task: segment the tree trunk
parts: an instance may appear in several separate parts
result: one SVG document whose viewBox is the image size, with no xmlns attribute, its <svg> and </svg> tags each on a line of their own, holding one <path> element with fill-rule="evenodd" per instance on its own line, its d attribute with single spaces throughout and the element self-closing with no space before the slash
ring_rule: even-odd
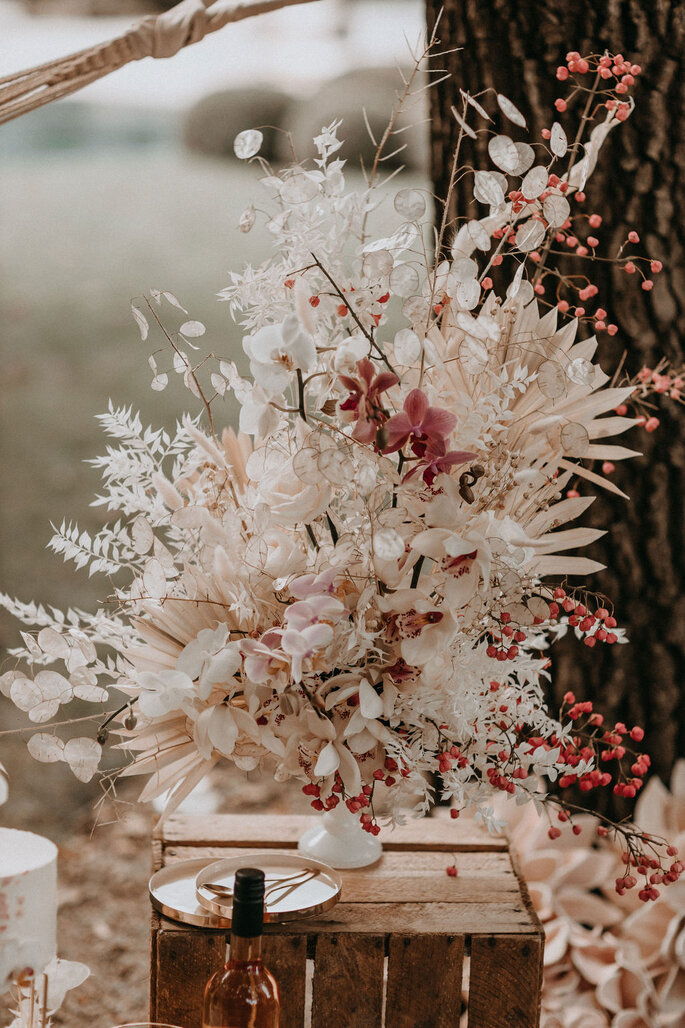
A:
<svg viewBox="0 0 685 1028">
<path fill-rule="evenodd" d="M 632 116 L 611 134 L 587 187 L 586 211 L 602 213 L 601 253 L 614 254 L 631 229 L 637 229 L 646 253 L 665 262 L 652 293 L 641 290 L 634 277 L 607 263 L 593 264 L 593 279 L 601 289 L 596 301 L 620 327 L 616 337 L 600 336 L 599 360 L 611 374 L 625 348 L 627 370 L 632 374 L 664 355 L 675 365 L 682 364 L 684 335 L 685 151 L 680 142 L 685 132 L 685 6 L 678 0 L 427 0 L 428 27 L 431 32 L 440 8 L 444 8 L 437 34 L 443 50 L 459 47 L 459 51 L 435 60 L 435 68 L 447 68 L 452 77 L 432 91 L 432 173 L 436 196 L 445 197 L 459 127 L 450 112 L 452 103 L 461 111 L 460 86 L 474 94 L 493 88 L 509 97 L 527 117 L 531 142 L 540 141 L 542 128 L 555 121 L 554 99 L 569 94 L 554 76 L 567 51 L 620 53 L 643 67 L 634 91 L 637 107 Z M 646 727 L 645 751 L 652 755 L 654 770 L 666 779 L 676 758 L 685 751 L 685 578 L 683 499 L 685 454 L 685 418 L 678 404 L 667 398 L 661 405 L 661 426 L 653 436 L 635 428 L 626 443 L 645 455 L 618 467 L 612 478 L 632 499 L 628 502 L 602 492 L 585 521 L 610 530 L 587 554 L 608 565 L 591 587 L 615 600 L 618 624 L 628 629 L 630 645 L 588 649 L 572 637 L 553 650 L 554 699 L 569 689 L 593 700 L 608 718 Z M 488 168 L 485 133 L 476 142 L 466 138 L 462 164 Z M 464 215 L 471 200 L 472 176 L 465 176 L 456 187 L 454 209 Z M 493 115 L 497 130 L 509 133 L 512 127 L 495 115 L 494 93 L 480 99 Z M 579 112 L 572 108 L 559 120 L 575 129 Z M 515 138 L 527 138 L 514 128 Z"/>
</svg>

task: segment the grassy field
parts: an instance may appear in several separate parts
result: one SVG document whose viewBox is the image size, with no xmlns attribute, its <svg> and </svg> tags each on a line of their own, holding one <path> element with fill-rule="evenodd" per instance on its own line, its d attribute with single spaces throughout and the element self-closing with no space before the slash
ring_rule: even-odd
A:
<svg viewBox="0 0 685 1028">
<path fill-rule="evenodd" d="M 150 391 L 149 346 L 141 343 L 129 309 L 131 300 L 152 287 L 173 291 L 193 316 L 207 324 L 206 347 L 232 358 L 241 355 L 241 334 L 215 293 L 228 281 L 228 270 L 267 256 L 270 236 L 258 227 L 246 236 L 235 225 L 246 204 L 258 194 L 256 168 L 204 158 L 190 158 L 172 149 L 146 153 L 55 155 L 3 168 L 0 174 L 4 203 L 0 215 L 0 351 L 3 385 L 0 402 L 0 461 L 3 485 L 0 512 L 0 588 L 11 594 L 57 605 L 92 605 L 102 594 L 104 580 L 77 573 L 44 549 L 51 535 L 50 521 L 73 518 L 92 529 L 102 522 L 103 511 L 88 506 L 99 485 L 98 473 L 83 462 L 103 450 L 103 437 L 94 416 L 112 402 L 140 408 L 144 423 L 171 424 L 193 398 L 174 381 L 163 394 Z M 8 645 L 15 632 L 4 619 L 1 641 Z M 398 219 L 389 203 L 387 218 L 393 226 Z M 222 412 L 229 422 L 235 413 L 229 407 Z"/>
</svg>

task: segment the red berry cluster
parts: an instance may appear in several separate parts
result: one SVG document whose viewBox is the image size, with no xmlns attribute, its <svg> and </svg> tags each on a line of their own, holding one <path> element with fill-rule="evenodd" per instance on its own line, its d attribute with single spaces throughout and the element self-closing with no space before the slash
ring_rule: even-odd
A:
<svg viewBox="0 0 685 1028">
<path fill-rule="evenodd" d="M 310 806 L 317 811 L 331 811 L 343 800 L 352 814 L 360 814 L 360 821 L 364 829 L 374 835 L 379 835 L 380 827 L 376 822 L 373 812 L 373 796 L 376 785 L 382 784 L 389 788 L 396 785 L 399 777 L 407 778 L 410 773 L 409 769 L 404 763 L 402 767 L 394 757 L 386 756 L 383 767 L 375 770 L 372 775 L 371 782 L 363 785 L 358 796 L 345 796 L 344 786 L 339 774 L 335 773 L 333 785 L 328 796 L 324 796 L 320 785 L 314 782 L 308 782 L 302 788 L 303 794 L 312 798 Z"/>
<path fill-rule="evenodd" d="M 650 836 L 644 834 L 640 839 L 653 850 L 654 855 L 649 855 L 644 848 L 636 849 L 630 847 L 622 856 L 622 860 L 626 867 L 624 874 L 616 878 L 615 885 L 617 893 L 621 896 L 638 885 L 638 879 L 628 869 L 633 867 L 644 880 L 644 884 L 638 893 L 638 898 L 644 902 L 656 900 L 661 895 L 657 885 L 667 886 L 678 881 L 685 869 L 685 863 L 679 860 L 665 861 L 663 856 L 656 848 Z M 665 849 L 665 857 L 672 858 L 678 856 L 678 849 L 670 844 Z"/>
<path fill-rule="evenodd" d="M 525 632 L 521 629 L 511 625 L 511 615 L 503 611 L 498 620 L 500 635 L 493 634 L 492 641 L 486 650 L 486 656 L 499 661 L 513 660 L 518 656 L 519 648 L 517 644 L 525 641 L 527 637 Z M 541 623 L 540 619 L 536 619 L 536 623 Z"/>
<path fill-rule="evenodd" d="M 594 613 L 590 612 L 584 604 L 578 603 L 561 587 L 557 587 L 553 594 L 554 599 L 550 604 L 550 620 L 554 622 L 567 614 L 568 624 L 584 634 L 583 643 L 591 649 L 599 642 L 614 645 L 617 641 L 617 634 L 611 630 L 617 627 L 616 620 L 605 607 L 598 607 Z"/>
<path fill-rule="evenodd" d="M 605 88 L 596 92 L 608 98 L 603 103 L 607 110 L 615 111 L 618 120 L 623 121 L 628 117 L 630 105 L 619 98 L 628 94 L 641 70 L 640 66 L 626 61 L 622 54 L 582 57 L 576 50 L 566 54 L 566 64 L 557 68 L 556 76 L 559 81 L 567 81 L 571 75 L 583 76 L 591 72 L 595 73 L 599 79 L 607 83 Z M 564 112 L 568 106 L 568 101 L 561 97 L 556 100 L 554 105 L 557 111 Z M 573 94 L 585 87 L 577 84 Z"/>
<path fill-rule="evenodd" d="M 602 224 L 602 216 L 595 212 L 587 214 L 575 211 L 558 227 L 542 253 L 535 251 L 530 254 L 531 261 L 539 265 L 533 283 L 536 295 L 546 296 L 548 279 L 556 279 L 556 297 L 554 303 L 560 312 L 590 323 L 595 332 L 604 331 L 613 336 L 618 332 L 618 326 L 608 321 L 608 313 L 601 305 L 593 312 L 588 311 L 587 303 L 597 297 L 600 288 L 585 274 L 564 275 L 558 268 L 547 267 L 546 258 L 549 252 L 559 255 L 569 251 L 580 257 L 596 260 L 600 240 L 596 232 Z M 601 107 L 613 112 L 618 120 L 623 121 L 629 116 L 631 105 L 625 98 L 641 70 L 639 66 L 626 61 L 623 55 L 591 55 L 583 58 L 576 50 L 566 54 L 566 63 L 557 69 L 557 80 L 570 84 L 571 90 L 567 98 L 560 97 L 553 103 L 557 112 L 564 113 L 576 97 L 588 97 L 579 132 L 592 121 Z M 663 266 L 660 260 L 644 256 L 624 254 L 625 246 L 641 242 L 637 231 L 631 230 L 613 259 L 629 274 L 639 273 L 643 290 L 650 291 L 654 283 L 650 275 L 659 273 Z M 538 198 L 542 204 L 552 193 L 565 195 L 576 204 L 583 204 L 587 197 L 583 190 L 571 187 L 566 177 L 549 174 L 547 190 Z M 524 209 L 529 202 L 520 190 L 509 193 L 515 213 Z M 506 234 L 508 242 L 516 241 L 512 225 L 499 234 Z M 561 293 L 577 295 L 579 303 L 575 304 Z M 543 129 L 542 136 L 548 141 L 552 135 L 552 129 Z M 595 77 L 591 84 L 586 83 L 585 78 L 589 73 Z M 545 222 L 542 212 L 531 216 Z M 587 233 L 580 225 L 587 220 Z M 551 249 L 555 243 L 561 248 Z"/>
</svg>

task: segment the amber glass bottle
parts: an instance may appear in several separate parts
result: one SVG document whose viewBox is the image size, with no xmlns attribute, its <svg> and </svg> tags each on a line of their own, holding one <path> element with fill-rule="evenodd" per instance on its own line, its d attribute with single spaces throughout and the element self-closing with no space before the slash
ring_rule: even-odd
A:
<svg viewBox="0 0 685 1028">
<path fill-rule="evenodd" d="M 225 967 L 213 975 L 205 989 L 202 1024 L 203 1028 L 280 1028 L 280 1007 L 278 987 L 274 978 L 263 964 L 261 959 L 264 903 L 264 871 L 252 868 L 244 868 L 237 871 L 235 878 L 229 960 Z"/>
</svg>

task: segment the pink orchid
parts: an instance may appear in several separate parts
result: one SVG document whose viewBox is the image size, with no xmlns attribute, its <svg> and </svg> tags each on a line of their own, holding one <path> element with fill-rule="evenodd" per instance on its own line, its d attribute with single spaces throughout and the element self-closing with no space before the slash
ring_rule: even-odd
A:
<svg viewBox="0 0 685 1028">
<path fill-rule="evenodd" d="M 327 623 L 314 623 L 302 628 L 296 628 L 288 627 L 283 631 L 282 644 L 283 651 L 291 657 L 291 672 L 294 682 L 300 682 L 302 678 L 302 666 L 304 659 L 312 656 L 315 651 L 326 647 L 333 640 L 333 628 Z"/>
<path fill-rule="evenodd" d="M 430 440 L 425 444 L 419 444 L 425 447 L 420 459 L 405 476 L 404 481 L 421 472 L 424 480 L 428 486 L 432 485 L 438 474 L 443 473 L 449 473 L 451 467 L 462 464 L 477 457 L 475 453 L 466 451 L 447 451 L 444 440 Z"/>
<path fill-rule="evenodd" d="M 289 586 L 290 594 L 297 599 L 303 600 L 328 594 L 333 594 L 335 590 L 334 581 L 340 571 L 337 567 L 333 567 L 317 574 L 311 574 L 301 575 L 293 579 Z"/>
<path fill-rule="evenodd" d="M 245 638 L 240 644 L 240 650 L 244 657 L 244 670 L 249 680 L 256 683 L 265 683 L 287 666 L 285 662 L 284 655 L 280 649 L 282 633 L 280 629 L 270 629 L 262 635 L 260 639 Z"/>
<path fill-rule="evenodd" d="M 339 375 L 340 380 L 350 391 L 349 397 L 339 405 L 341 410 L 354 412 L 357 423 L 352 433 L 353 438 L 361 442 L 371 443 L 375 441 L 378 429 L 387 421 L 387 415 L 380 403 L 380 394 L 398 383 L 399 379 L 395 373 L 387 371 L 378 372 L 369 357 L 365 357 L 357 363 L 358 379 L 345 375 Z"/>
<path fill-rule="evenodd" d="M 388 443 L 383 449 L 383 453 L 391 453 L 401 449 L 411 437 L 412 441 L 412 448 L 418 457 L 424 455 L 426 441 L 443 442 L 456 427 L 457 419 L 453 413 L 444 409 L 430 406 L 426 395 L 419 389 L 413 389 L 405 399 L 403 411 L 390 418 L 385 427 Z"/>
<path fill-rule="evenodd" d="M 285 621 L 288 629 L 302 630 L 322 620 L 337 618 L 345 609 L 344 605 L 335 597 L 324 594 L 312 596 L 309 600 L 299 600 L 290 605 L 285 612 Z"/>
</svg>

